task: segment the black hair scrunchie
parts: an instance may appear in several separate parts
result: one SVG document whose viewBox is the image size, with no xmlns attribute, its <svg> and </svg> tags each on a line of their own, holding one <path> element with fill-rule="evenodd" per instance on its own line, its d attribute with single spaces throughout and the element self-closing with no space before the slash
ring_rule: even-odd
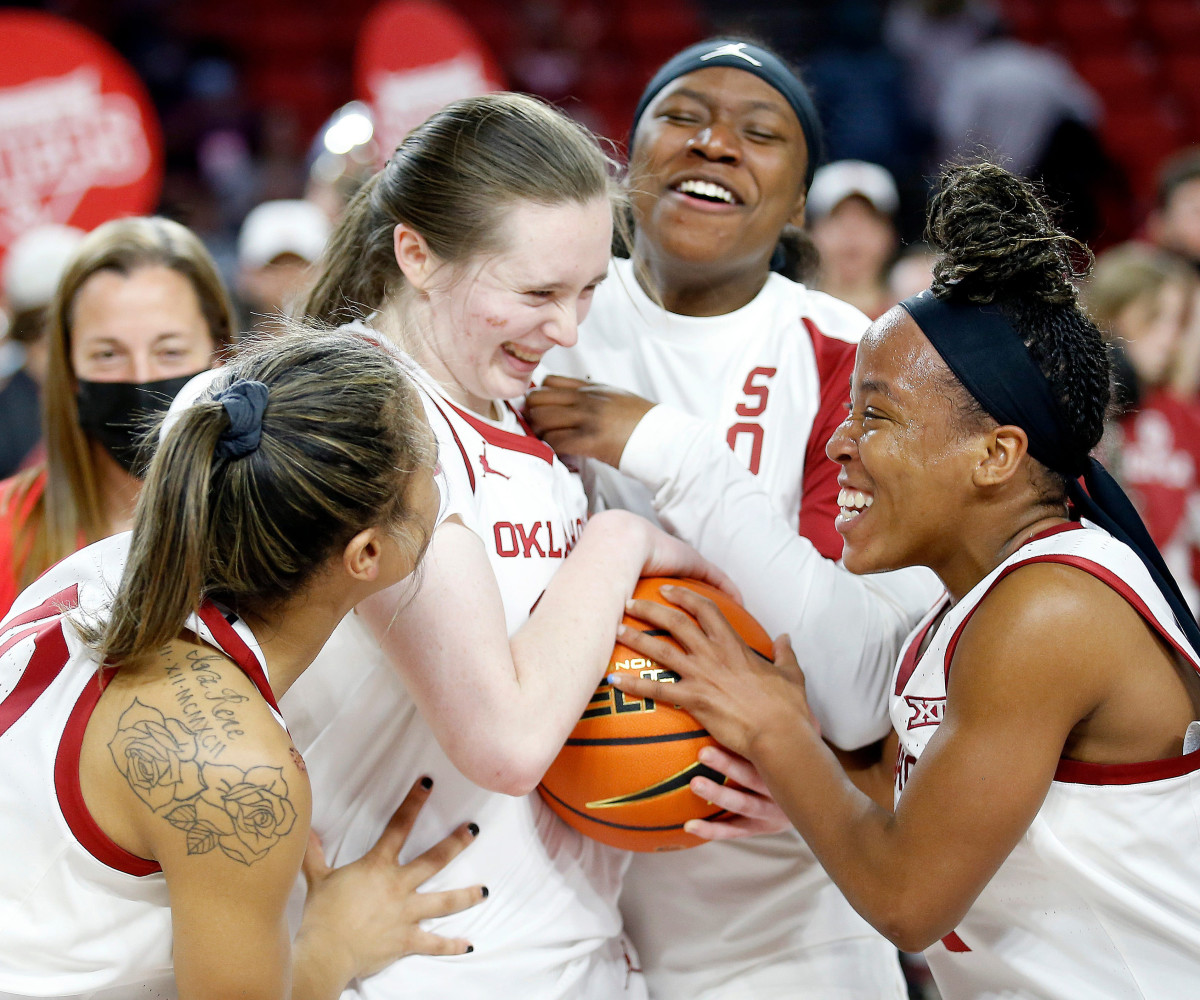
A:
<svg viewBox="0 0 1200 1000">
<path fill-rule="evenodd" d="M 221 403 L 230 419 L 230 426 L 220 435 L 215 450 L 216 457 L 224 458 L 239 458 L 251 453 L 260 447 L 263 415 L 267 406 L 269 390 L 262 382 L 242 379 L 235 382 L 215 395 L 214 400 Z"/>
</svg>

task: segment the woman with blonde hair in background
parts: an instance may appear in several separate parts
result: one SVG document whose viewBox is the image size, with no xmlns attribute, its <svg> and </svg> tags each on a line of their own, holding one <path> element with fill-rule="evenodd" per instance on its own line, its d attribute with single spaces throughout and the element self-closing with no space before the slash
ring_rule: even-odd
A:
<svg viewBox="0 0 1200 1000">
<path fill-rule="evenodd" d="M 43 393 L 45 462 L 0 484 L 0 615 L 7 611 L 17 593 L 52 565 L 76 549 L 129 527 L 140 488 L 138 440 L 150 413 L 163 410 L 192 375 L 217 363 L 236 337 L 230 302 L 211 257 L 197 237 L 183 226 L 163 218 L 125 218 L 101 225 L 81 242 L 67 268 L 48 312 L 48 367 Z"/>
<path fill-rule="evenodd" d="M 1173 254 L 1144 244 L 1126 243 L 1108 250 L 1097 259 L 1093 275 L 1082 291 L 1088 312 L 1110 341 L 1117 366 L 1118 401 L 1121 411 L 1105 441 L 1116 475 L 1129 491 L 1152 536 L 1184 592 L 1194 615 L 1200 608 L 1200 402 L 1193 358 L 1200 335 L 1200 285 L 1193 270 Z"/>
</svg>

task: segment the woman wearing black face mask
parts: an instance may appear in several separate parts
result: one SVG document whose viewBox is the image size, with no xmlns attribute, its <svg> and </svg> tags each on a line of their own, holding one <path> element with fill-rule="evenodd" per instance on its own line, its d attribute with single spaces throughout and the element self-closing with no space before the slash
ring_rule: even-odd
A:
<svg viewBox="0 0 1200 1000">
<path fill-rule="evenodd" d="M 164 409 L 191 376 L 218 363 L 235 336 L 230 303 L 213 261 L 197 237 L 181 225 L 162 218 L 131 218 L 112 221 L 96 229 L 82 242 L 61 281 L 49 313 L 49 357 L 44 404 L 45 463 L 0 484 L 0 616 L 6 613 L 15 595 L 51 565 L 82 546 L 129 527 L 140 488 L 138 441 L 148 417 Z"/>
</svg>

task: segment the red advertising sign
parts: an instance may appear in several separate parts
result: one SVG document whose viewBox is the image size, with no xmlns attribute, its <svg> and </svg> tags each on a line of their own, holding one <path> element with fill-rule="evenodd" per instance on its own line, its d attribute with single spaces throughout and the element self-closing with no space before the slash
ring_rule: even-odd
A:
<svg viewBox="0 0 1200 1000">
<path fill-rule="evenodd" d="M 9 10 L 0 12 L 0 261 L 15 237 L 33 226 L 48 223 L 69 224 L 86 230 L 117 216 L 150 212 L 157 205 L 162 179 L 162 144 L 159 124 L 143 85 L 129 65 L 107 43 L 86 29 L 63 19 L 38 12 Z"/>
<path fill-rule="evenodd" d="M 466 22 L 456 14 L 436 3 L 390 0 L 375 7 L 365 20 L 359 34 L 355 62 L 356 89 L 375 111 L 375 137 L 384 155 L 389 155 L 408 132 L 448 102 L 504 88 L 503 77 L 490 52 Z"/>
</svg>

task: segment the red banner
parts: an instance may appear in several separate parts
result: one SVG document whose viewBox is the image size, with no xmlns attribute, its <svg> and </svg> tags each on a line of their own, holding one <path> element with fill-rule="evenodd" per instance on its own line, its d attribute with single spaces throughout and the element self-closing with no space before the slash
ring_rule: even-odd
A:
<svg viewBox="0 0 1200 1000">
<path fill-rule="evenodd" d="M 88 230 L 116 216 L 148 213 L 157 205 L 162 180 L 162 141 L 158 121 L 143 85 L 129 65 L 108 44 L 88 30 L 60 18 L 34 11 L 0 11 L 0 261 L 15 237 L 35 225 L 60 222 Z"/>
<path fill-rule="evenodd" d="M 436 3 L 394 1 L 378 4 L 365 20 L 360 31 L 355 60 L 356 90 L 371 106 L 375 115 L 375 137 L 384 156 L 390 155 L 409 130 L 452 101 L 504 88 L 503 76 L 487 48 L 462 17 Z"/>
</svg>

